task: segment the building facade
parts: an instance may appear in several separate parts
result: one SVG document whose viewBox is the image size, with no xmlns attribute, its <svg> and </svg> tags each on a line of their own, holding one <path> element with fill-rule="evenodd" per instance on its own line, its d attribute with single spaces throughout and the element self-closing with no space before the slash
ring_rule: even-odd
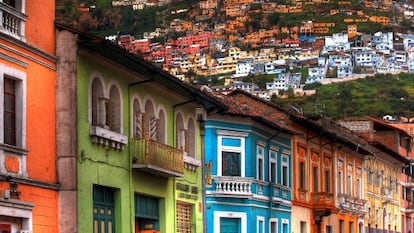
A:
<svg viewBox="0 0 414 233">
<path fill-rule="evenodd" d="M 292 174 L 291 162 L 292 158 L 291 143 L 293 131 L 278 122 L 275 107 L 253 96 L 242 91 L 235 91 L 224 97 L 217 93 L 213 94 L 226 104 L 229 110 L 222 114 L 216 114 L 209 116 L 205 128 L 205 151 L 207 168 L 206 205 L 207 232 L 211 233 L 228 232 L 256 232 L 260 233 L 269 232 L 280 232 L 287 233 L 292 231 L 291 224 L 291 201 Z"/>
<path fill-rule="evenodd" d="M 58 124 L 66 126 L 57 129 L 59 136 L 58 157 L 63 159 L 58 168 L 61 180 L 60 224 L 68 226 L 60 232 L 203 232 L 203 218 L 202 145 L 201 134 L 203 121 L 206 117 L 206 108 L 211 109 L 216 107 L 215 102 L 202 95 L 198 91 L 103 39 L 78 32 L 59 24 L 57 28 L 58 62 L 58 101 L 57 106 Z"/>
<path fill-rule="evenodd" d="M 56 137 L 55 128 L 55 98 L 54 94 L 56 77 L 56 63 L 54 38 L 54 1 L 43 1 L 41 5 L 33 1 L 19 0 L 12 1 L 6 0 L 0 2 L 1 23 L 0 34 L 0 192 L 0 232 L 59 232 L 57 221 L 58 189 L 55 160 L 55 141 Z"/>
</svg>

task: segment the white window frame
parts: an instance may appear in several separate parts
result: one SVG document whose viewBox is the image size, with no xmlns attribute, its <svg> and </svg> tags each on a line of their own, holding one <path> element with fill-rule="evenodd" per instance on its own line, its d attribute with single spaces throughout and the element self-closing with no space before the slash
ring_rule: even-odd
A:
<svg viewBox="0 0 414 233">
<path fill-rule="evenodd" d="M 29 232 L 32 232 L 33 222 L 33 216 L 32 211 L 34 207 L 34 203 L 27 202 L 19 200 L 13 200 L 11 199 L 7 201 L 1 201 L 0 204 L 0 216 L 6 216 L 16 218 L 21 218 L 22 220 L 22 230 L 25 230 Z M 14 231 L 17 227 L 13 224 L 11 224 L 12 228 L 12 232 L 16 232 Z"/>
<path fill-rule="evenodd" d="M 269 233 L 271 233 L 271 224 L 274 223 L 275 223 L 276 231 L 275 233 L 278 233 L 279 232 L 278 227 L 278 219 L 276 218 L 270 218 L 269 221 Z"/>
<path fill-rule="evenodd" d="M 286 181 L 287 182 L 285 186 L 288 187 L 290 186 L 290 171 L 289 160 L 289 156 L 287 155 L 282 155 L 280 174 L 281 172 L 281 182 L 279 182 L 283 185 L 284 176 L 283 171 L 283 167 L 285 167 L 287 168 Z M 282 160 L 286 159 L 286 162 Z"/>
<path fill-rule="evenodd" d="M 287 232 L 289 232 L 289 219 L 282 218 L 281 221 L 281 232 L 283 233 L 283 226 L 286 225 L 287 225 Z"/>
<path fill-rule="evenodd" d="M 243 133 L 236 132 L 218 131 L 218 140 L 217 161 L 217 174 L 218 176 L 222 176 L 222 152 L 233 152 L 240 153 L 241 158 L 240 159 L 241 172 L 240 177 L 245 177 L 245 137 L 247 137 L 247 134 Z M 238 147 L 230 146 L 226 146 L 222 145 L 222 142 L 223 138 L 235 139 L 240 140 L 240 146 Z"/>
<path fill-rule="evenodd" d="M 212 232 L 220 232 L 220 218 L 237 218 L 241 219 L 241 233 L 247 233 L 247 213 L 243 212 L 239 212 L 221 211 L 214 211 L 214 231 Z"/>
<path fill-rule="evenodd" d="M 257 228 L 256 232 L 259 233 L 263 233 L 267 232 L 265 230 L 265 218 L 262 216 L 257 216 L 257 222 L 256 227 L 257 225 L 256 229 Z M 262 226 L 262 232 L 258 231 L 260 230 L 260 223 Z"/>
<path fill-rule="evenodd" d="M 259 180 L 264 181 L 265 179 L 264 161 L 264 150 L 265 148 L 263 144 L 258 144 L 256 147 L 257 158 L 256 175 L 256 179 Z M 261 172 L 262 177 L 260 177 L 260 168 L 262 172 L 262 174 Z M 261 168 L 259 161 L 262 160 Z"/>
<path fill-rule="evenodd" d="M 15 119 L 16 123 L 16 147 L 21 148 L 26 148 L 26 109 L 27 81 L 27 77 L 26 73 L 13 68 L 7 66 L 3 64 L 0 64 L 0 118 L 0 143 L 4 144 L 4 90 L 4 83 L 5 75 L 17 81 L 16 94 L 16 115 Z"/>
<path fill-rule="evenodd" d="M 277 153 L 277 149 L 275 148 L 271 148 L 269 151 L 269 181 L 273 183 L 277 183 L 278 176 Z M 276 174 L 273 174 L 275 178 L 275 180 L 272 180 L 272 163 L 276 164 L 275 165 L 275 168 L 274 173 Z M 274 154 L 274 158 L 272 158 L 272 154 Z"/>
</svg>

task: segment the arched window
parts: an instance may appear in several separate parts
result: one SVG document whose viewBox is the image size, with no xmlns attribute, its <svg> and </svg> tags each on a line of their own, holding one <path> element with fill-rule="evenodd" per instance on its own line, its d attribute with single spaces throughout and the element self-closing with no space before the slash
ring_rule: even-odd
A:
<svg viewBox="0 0 414 233">
<path fill-rule="evenodd" d="M 120 94 L 118 89 L 114 84 L 110 89 L 109 95 L 109 99 L 107 107 L 107 115 L 106 119 L 107 125 L 111 131 L 121 133 L 121 107 Z"/>
<path fill-rule="evenodd" d="M 186 131 L 184 127 L 184 121 L 182 116 L 179 112 L 176 117 L 176 147 L 180 149 L 185 150 L 186 140 Z"/>
<path fill-rule="evenodd" d="M 98 126 L 105 127 L 106 123 L 106 116 L 105 118 L 106 110 L 106 104 L 107 100 L 104 95 L 103 88 L 103 86 L 101 82 L 98 78 L 95 78 L 92 83 L 92 92 L 91 96 L 92 100 L 91 99 L 92 111 L 92 125 Z"/>
<path fill-rule="evenodd" d="M 147 101 L 145 105 L 145 112 L 143 118 L 143 135 L 148 137 L 154 140 L 157 140 L 157 120 L 154 113 L 155 113 L 153 104 L 151 101 Z"/>
<path fill-rule="evenodd" d="M 166 119 L 165 114 L 163 110 L 160 110 L 159 114 L 158 125 L 157 131 L 158 137 L 158 141 L 165 144 L 166 142 L 165 135 L 167 134 L 165 133 L 166 127 Z"/>
<path fill-rule="evenodd" d="M 187 138 L 188 140 L 186 144 L 186 150 L 188 154 L 188 156 L 194 157 L 195 159 L 196 155 L 196 137 L 194 120 L 191 117 L 188 122 Z"/>
</svg>

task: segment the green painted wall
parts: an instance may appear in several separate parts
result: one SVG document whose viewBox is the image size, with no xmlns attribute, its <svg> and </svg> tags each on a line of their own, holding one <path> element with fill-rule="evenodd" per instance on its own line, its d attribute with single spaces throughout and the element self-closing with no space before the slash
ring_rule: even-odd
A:
<svg viewBox="0 0 414 233">
<path fill-rule="evenodd" d="M 130 143 L 121 151 L 116 150 L 92 143 L 90 137 L 90 124 L 88 120 L 88 91 L 91 75 L 98 74 L 103 78 L 105 92 L 108 92 L 109 84 L 114 81 L 119 85 L 122 97 L 123 120 L 122 131 L 130 140 L 132 129 L 130 118 L 132 114 L 132 98 L 138 98 L 143 109 L 147 99 L 152 99 L 156 111 L 162 108 L 165 112 L 167 133 L 166 140 L 168 145 L 175 145 L 175 114 L 179 112 L 183 115 L 186 124 L 190 116 L 194 118 L 195 101 L 180 105 L 190 100 L 172 90 L 164 88 L 154 82 L 150 82 L 133 86 L 128 92 L 128 86 L 133 80 L 129 74 L 105 62 L 99 61 L 95 58 L 83 53 L 78 56 L 77 67 L 78 80 L 77 85 L 78 113 L 77 117 L 78 127 L 78 157 L 77 161 L 78 171 L 78 202 L 79 232 L 92 232 L 93 224 L 93 201 L 92 193 L 94 184 L 115 188 L 115 215 L 116 233 L 123 232 L 133 232 L 135 216 L 135 210 L 134 195 L 139 194 L 160 198 L 160 232 L 165 233 L 176 233 L 176 201 L 193 205 L 193 232 L 203 232 L 202 195 L 202 168 L 198 167 L 195 171 L 186 169 L 183 178 L 167 178 L 131 169 L 132 163 L 132 149 Z M 201 141 L 197 121 L 196 126 L 196 158 L 201 161 Z M 193 191 L 176 190 L 177 183 L 188 185 Z"/>
<path fill-rule="evenodd" d="M 104 89 L 109 88 L 109 83 L 113 77 L 117 77 L 121 88 L 123 103 L 123 134 L 127 135 L 129 124 L 127 111 L 128 107 L 126 87 L 127 83 L 119 76 L 119 72 L 107 64 L 99 63 L 89 57 L 78 56 L 77 68 L 78 76 L 77 85 L 78 113 L 77 117 L 78 127 L 78 157 L 77 161 L 78 171 L 77 175 L 78 187 L 78 206 L 79 232 L 92 232 L 93 226 L 93 184 L 97 184 L 113 188 L 115 189 L 115 226 L 116 232 L 132 232 L 131 209 L 133 202 L 130 186 L 130 180 L 131 176 L 129 150 L 128 146 L 121 151 L 102 146 L 91 142 L 90 135 L 90 125 L 88 121 L 88 96 L 89 78 L 93 72 L 98 72 L 102 75 L 104 82 Z"/>
</svg>

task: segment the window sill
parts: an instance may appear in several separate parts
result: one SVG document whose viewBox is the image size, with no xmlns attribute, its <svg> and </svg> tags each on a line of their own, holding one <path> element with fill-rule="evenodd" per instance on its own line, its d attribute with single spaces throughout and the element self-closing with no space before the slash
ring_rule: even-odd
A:
<svg viewBox="0 0 414 233">
<path fill-rule="evenodd" d="M 116 149 L 121 150 L 123 150 L 125 145 L 127 144 L 128 138 L 128 137 L 124 135 L 104 128 L 97 126 L 91 126 L 90 130 L 90 134 L 92 142 L 98 144 Z"/>
<path fill-rule="evenodd" d="M 20 155 L 27 155 L 28 153 L 28 151 L 27 150 L 20 147 L 6 144 L 1 144 L 0 142 L 0 149 L 6 152 L 8 152 Z"/>
<path fill-rule="evenodd" d="M 185 168 L 187 168 L 187 169 L 195 171 L 197 168 L 201 166 L 201 161 L 193 157 L 187 156 L 185 151 L 184 160 Z"/>
</svg>

